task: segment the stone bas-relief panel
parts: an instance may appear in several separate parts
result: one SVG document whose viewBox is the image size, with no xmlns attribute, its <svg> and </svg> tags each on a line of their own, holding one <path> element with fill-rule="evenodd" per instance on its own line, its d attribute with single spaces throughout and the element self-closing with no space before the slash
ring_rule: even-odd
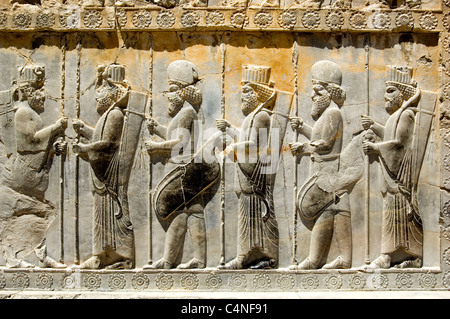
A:
<svg viewBox="0 0 450 319">
<path fill-rule="evenodd" d="M 448 5 L 444 2 L 290 2 L 186 2 L 46 3 L 13 3 L 4 3 L 0 17 L 0 60 L 4 69 L 0 76 L 0 166 L 1 170 L 0 221 L 0 288 L 5 289 L 133 291 L 162 291 L 185 290 L 216 291 L 374 290 L 443 289 L 450 288 L 448 150 Z"/>
</svg>

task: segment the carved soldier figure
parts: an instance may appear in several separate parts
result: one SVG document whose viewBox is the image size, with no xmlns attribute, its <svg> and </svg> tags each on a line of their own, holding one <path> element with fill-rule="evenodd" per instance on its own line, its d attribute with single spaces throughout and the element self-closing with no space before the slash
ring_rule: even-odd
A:
<svg viewBox="0 0 450 319">
<path fill-rule="evenodd" d="M 220 268 L 227 269 L 234 269 L 251 268 L 255 269 L 274 268 L 278 266 L 279 233 L 277 220 L 274 210 L 272 176 L 266 171 L 264 166 L 270 163 L 268 157 L 270 150 L 269 140 L 271 125 L 271 117 L 277 96 L 277 92 L 274 87 L 274 83 L 270 81 L 271 68 L 263 66 L 246 65 L 243 71 L 242 80 L 241 107 L 242 113 L 246 116 L 240 129 L 233 126 L 225 119 L 216 120 L 218 129 L 228 134 L 235 142 L 227 146 L 225 153 L 236 165 L 237 181 L 236 190 L 239 200 L 238 227 L 238 243 L 237 256 Z M 272 151 L 276 152 L 275 146 Z"/>
<path fill-rule="evenodd" d="M 184 269 L 195 268 L 204 268 L 206 264 L 206 233 L 204 213 L 205 202 L 201 192 L 201 187 L 187 198 L 188 196 L 183 190 L 189 191 L 197 188 L 195 179 L 200 180 L 200 175 L 192 175 L 193 179 L 185 178 L 193 173 L 193 167 L 187 167 L 194 155 L 198 137 L 198 127 L 195 127 L 202 101 L 202 92 L 195 86 L 199 79 L 195 65 L 189 61 L 183 60 L 178 60 L 169 64 L 167 71 L 169 90 L 167 97 L 169 102 L 168 113 L 172 119 L 167 128 L 153 119 L 148 119 L 147 126 L 150 133 L 155 134 L 165 141 L 159 142 L 152 140 L 146 141 L 146 147 L 149 154 L 158 153 L 171 157 L 165 167 L 165 176 L 158 186 L 155 196 L 156 205 L 159 209 L 156 215 L 165 231 L 166 235 L 163 257 L 150 266 L 150 268 L 167 269 L 176 267 Z M 188 230 L 192 243 L 194 256 L 186 263 L 180 264 L 182 257 L 185 237 Z M 164 201 L 159 200 L 160 196 L 168 196 L 173 196 Z M 174 185 L 176 186 L 173 192 L 167 190 Z M 175 208 L 169 210 L 169 206 Z"/>
<path fill-rule="evenodd" d="M 44 111 L 45 93 L 45 68 L 38 66 L 26 66 L 20 70 L 20 77 L 14 95 L 16 102 L 14 121 L 16 148 L 5 166 L 2 178 L 3 182 L 1 188 L 2 199 L 0 203 L 1 235 L 1 242 L 5 259 L 8 267 L 35 267 L 30 263 L 23 260 L 34 251 L 41 267 L 58 268 L 63 268 L 67 266 L 59 263 L 47 256 L 45 243 L 46 233 L 56 216 L 56 208 L 44 198 L 49 184 L 49 173 L 54 155 L 59 155 L 66 151 L 66 143 L 60 139 L 67 126 L 67 117 L 61 117 L 52 125 L 44 127 L 40 114 Z"/>
<path fill-rule="evenodd" d="M 134 267 L 135 257 L 134 233 L 129 211 L 127 189 L 130 168 L 132 164 L 134 154 L 133 147 L 127 151 L 128 144 L 132 144 L 131 138 L 127 139 L 125 127 L 127 106 L 131 103 L 131 96 L 130 88 L 125 79 L 125 68 L 121 65 L 114 64 L 106 66 L 98 66 L 98 81 L 96 87 L 96 105 L 100 118 L 94 128 L 77 119 L 73 120 L 73 126 L 75 131 L 88 141 L 87 143 L 77 142 L 73 143 L 73 150 L 83 159 L 87 160 L 90 165 L 94 200 L 93 241 L 93 256 L 82 263 L 79 267 L 89 269 L 97 269 L 101 268 L 116 269 L 123 268 L 128 269 Z M 126 157 L 127 152 L 131 153 L 131 159 Z"/>
<path fill-rule="evenodd" d="M 334 231 L 338 245 L 339 256 L 333 261 L 322 267 L 326 269 L 333 269 L 350 268 L 352 259 L 352 239 L 350 209 L 348 194 L 348 190 L 341 181 L 342 175 L 340 169 L 343 129 L 343 118 L 340 110 L 346 98 L 345 92 L 341 86 L 342 73 L 340 68 L 335 62 L 324 60 L 314 64 L 311 71 L 313 89 L 312 96 L 313 103 L 311 113 L 312 117 L 316 121 L 313 127 L 309 126 L 299 118 L 292 118 L 291 123 L 293 130 L 302 134 L 311 141 L 304 143 L 298 142 L 291 144 L 292 153 L 296 156 L 309 155 L 312 161 L 312 175 L 299 191 L 297 197 L 297 210 L 303 222 L 307 228 L 312 230 L 309 256 L 294 269 L 316 269 L 320 267 L 322 259 L 331 242 Z"/>
<path fill-rule="evenodd" d="M 395 264 L 399 268 L 414 267 L 421 267 L 422 263 L 423 235 L 422 220 L 418 208 L 415 188 L 420 167 L 417 158 L 422 152 L 417 150 L 414 141 L 418 134 L 415 129 L 417 106 L 420 99 L 425 100 L 412 78 L 412 69 L 407 67 L 388 66 L 385 94 L 385 108 L 390 116 L 384 127 L 367 116 L 362 116 L 362 124 L 364 129 L 372 131 L 381 138 L 382 142 L 374 143 L 366 140 L 363 144 L 363 152 L 376 154 L 380 160 L 382 173 L 382 186 L 381 190 L 384 200 L 383 211 L 381 255 L 365 268 L 388 268 Z M 422 129 L 425 133 L 429 130 Z"/>
</svg>

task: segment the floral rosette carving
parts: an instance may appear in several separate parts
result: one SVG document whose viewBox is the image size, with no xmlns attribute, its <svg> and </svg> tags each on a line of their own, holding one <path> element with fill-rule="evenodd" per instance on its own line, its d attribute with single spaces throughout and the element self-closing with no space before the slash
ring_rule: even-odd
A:
<svg viewBox="0 0 450 319">
<path fill-rule="evenodd" d="M 382 288 L 384 289 L 388 287 L 389 281 L 388 277 L 384 274 L 377 274 L 373 276 L 372 280 L 372 284 L 374 288 L 378 288 L 378 289 Z"/>
<path fill-rule="evenodd" d="M 450 247 L 448 247 L 448 248 L 444 250 L 443 255 L 443 260 L 444 260 L 446 264 L 450 265 Z"/>
<path fill-rule="evenodd" d="M 7 15 L 5 13 L 1 12 L 0 13 L 0 27 L 5 27 L 7 22 Z"/>
<path fill-rule="evenodd" d="M 65 274 L 61 279 L 61 284 L 62 288 L 68 289 L 72 289 L 76 287 L 77 283 L 77 278 L 72 274 Z"/>
<path fill-rule="evenodd" d="M 445 239 L 450 241 L 450 226 L 447 226 L 443 231 L 442 236 L 443 234 L 443 238 L 445 238 Z"/>
<path fill-rule="evenodd" d="M 405 273 L 398 273 L 396 277 L 396 286 L 399 288 L 410 288 L 412 285 L 412 278 L 411 274 Z"/>
<path fill-rule="evenodd" d="M 4 289 L 6 286 L 6 278 L 3 273 L 0 273 L 0 289 Z"/>
<path fill-rule="evenodd" d="M 328 289 L 340 289 L 342 285 L 342 277 L 339 275 L 333 274 L 331 274 L 325 277 L 325 284 Z"/>
<path fill-rule="evenodd" d="M 167 275 L 163 273 L 159 273 L 155 279 L 156 285 L 160 290 L 169 290 L 172 288 L 174 281 L 171 275 Z"/>
<path fill-rule="evenodd" d="M 412 12 L 404 11 L 406 12 L 401 12 L 397 14 L 395 21 L 395 23 L 398 28 L 413 28 L 414 26 L 414 18 L 411 13 Z"/>
<path fill-rule="evenodd" d="M 297 17 L 295 13 L 291 11 L 283 11 L 278 17 L 278 23 L 282 28 L 287 29 L 293 29 L 297 22 Z"/>
<path fill-rule="evenodd" d="M 220 276 L 215 274 L 209 274 L 207 278 L 206 279 L 206 286 L 210 289 L 219 289 L 222 285 L 222 280 Z"/>
<path fill-rule="evenodd" d="M 99 28 L 102 23 L 102 16 L 99 10 L 87 10 L 84 14 L 83 18 L 83 22 L 86 27 L 90 29 L 94 29 Z"/>
<path fill-rule="evenodd" d="M 125 27 L 125 26 L 127 22 L 127 14 L 125 10 L 121 9 L 122 10 L 117 10 L 116 14 L 116 18 L 117 22 L 120 27 Z"/>
<path fill-rule="evenodd" d="M 443 275 L 442 280 L 443 286 L 446 288 L 450 288 L 450 271 L 448 271 Z"/>
<path fill-rule="evenodd" d="M 443 70 L 446 75 L 450 76 L 450 59 L 448 59 L 442 62 Z"/>
<path fill-rule="evenodd" d="M 85 275 L 83 282 L 85 287 L 89 289 L 90 290 L 95 290 L 101 287 L 101 277 L 97 274 L 89 273 Z"/>
<path fill-rule="evenodd" d="M 253 281 L 253 287 L 257 289 L 269 289 L 271 286 L 271 280 L 268 274 L 258 274 L 254 276 Z"/>
<path fill-rule="evenodd" d="M 445 98 L 445 99 L 450 100 L 450 82 L 446 83 L 443 87 L 442 92 Z"/>
<path fill-rule="evenodd" d="M 419 23 L 422 28 L 426 30 L 432 30 L 436 28 L 438 24 L 438 20 L 436 16 L 433 13 L 429 12 L 424 12 L 426 13 L 422 13 L 419 19 Z"/>
<path fill-rule="evenodd" d="M 24 29 L 29 27 L 31 23 L 31 15 L 27 13 L 18 13 L 14 15 L 13 16 L 12 18 L 13 26 L 20 29 Z"/>
<path fill-rule="evenodd" d="M 307 275 L 303 276 L 301 280 L 301 284 L 304 289 L 317 289 L 319 285 L 319 280 L 317 275 L 313 274 L 309 275 Z"/>
<path fill-rule="evenodd" d="M 212 12 L 207 12 L 205 19 L 205 21 L 206 25 L 211 26 L 219 26 L 224 25 L 225 21 L 225 17 L 224 16 L 221 12 L 217 11 L 210 11 Z"/>
<path fill-rule="evenodd" d="M 338 11 L 330 11 L 327 15 L 325 21 L 329 28 L 330 27 L 332 29 L 341 29 L 344 23 L 344 18 L 342 13 Z"/>
<path fill-rule="evenodd" d="M 442 40 L 441 44 L 444 50 L 448 53 L 450 53 L 450 36 L 445 36 Z"/>
<path fill-rule="evenodd" d="M 124 289 L 126 284 L 126 280 L 124 275 L 120 274 L 113 274 L 108 277 L 108 285 L 110 289 L 115 290 Z"/>
<path fill-rule="evenodd" d="M 352 289 L 357 290 L 364 288 L 365 284 L 366 284 L 366 280 L 364 276 L 364 275 L 356 273 L 354 274 L 352 274 L 349 278 L 349 284 Z"/>
<path fill-rule="evenodd" d="M 445 217 L 450 218 L 450 200 L 446 202 L 445 202 L 442 209 L 442 212 Z M 447 159 L 448 161 L 448 158 Z"/>
<path fill-rule="evenodd" d="M 295 280 L 293 276 L 289 274 L 279 274 L 277 278 L 277 284 L 279 288 L 284 290 L 286 289 L 290 289 L 294 288 L 295 284 Z"/>
<path fill-rule="evenodd" d="M 435 275 L 430 273 L 424 273 L 419 276 L 419 283 L 421 287 L 427 289 L 431 289 L 435 287 L 437 280 Z"/>
<path fill-rule="evenodd" d="M 74 12 L 68 13 L 67 13 L 60 15 L 60 23 L 63 27 L 70 28 L 68 29 L 76 28 L 79 23 L 79 17 L 75 11 Z"/>
<path fill-rule="evenodd" d="M 373 26 L 377 29 L 389 29 L 391 23 L 391 19 L 389 15 L 390 14 L 379 12 L 374 15 L 372 19 Z"/>
<path fill-rule="evenodd" d="M 24 273 L 16 273 L 13 275 L 12 282 L 12 286 L 19 289 L 25 289 L 29 287 L 30 279 L 28 275 Z"/>
<path fill-rule="evenodd" d="M 189 274 L 184 274 L 181 278 L 180 282 L 182 287 L 186 290 L 193 290 L 197 289 L 199 281 L 198 277 L 194 274 L 188 273 Z"/>
<path fill-rule="evenodd" d="M 156 20 L 158 25 L 162 28 L 169 28 L 173 26 L 175 22 L 175 16 L 173 12 L 167 10 L 163 10 L 158 13 L 157 18 Z"/>
<path fill-rule="evenodd" d="M 181 23 L 184 27 L 189 28 L 191 28 L 196 26 L 199 24 L 200 18 L 198 14 L 196 12 L 192 11 L 185 11 L 181 16 Z"/>
<path fill-rule="evenodd" d="M 450 131 L 446 132 L 443 136 L 443 140 L 444 144 L 447 148 L 450 148 Z"/>
<path fill-rule="evenodd" d="M 320 17 L 318 13 L 313 11 L 308 11 L 310 12 L 305 12 L 302 17 L 302 23 L 305 28 L 310 29 L 314 29 L 318 27 L 320 22 Z"/>
<path fill-rule="evenodd" d="M 240 11 L 235 11 L 231 16 L 231 25 L 236 28 L 242 28 L 248 25 L 249 21 L 249 19 L 247 15 L 244 12 Z"/>
<path fill-rule="evenodd" d="M 50 274 L 44 273 L 40 274 L 36 277 L 36 286 L 40 289 L 49 289 L 52 287 L 53 283 L 53 278 Z"/>
<path fill-rule="evenodd" d="M 54 25 L 55 21 L 55 17 L 53 13 L 49 12 L 41 12 L 37 15 L 36 19 L 36 23 L 37 27 L 42 28 L 46 28 L 51 27 Z"/>
<path fill-rule="evenodd" d="M 269 12 L 265 11 L 259 11 L 254 15 L 253 22 L 260 28 L 266 28 L 272 24 L 273 20 L 273 18 Z"/>
<path fill-rule="evenodd" d="M 243 290 L 244 289 L 247 287 L 247 280 L 245 275 L 243 274 L 232 274 L 229 279 L 229 286 L 233 289 Z"/>
<path fill-rule="evenodd" d="M 144 290 L 148 288 L 150 281 L 147 275 L 146 275 L 142 273 L 138 273 L 133 276 L 131 281 L 132 285 L 135 290 Z"/>
<path fill-rule="evenodd" d="M 361 12 L 356 12 L 352 13 L 349 19 L 350 26 L 354 28 L 355 29 L 362 29 L 366 27 L 367 25 L 367 18 L 365 13 Z"/>
<path fill-rule="evenodd" d="M 135 27 L 140 28 L 148 28 L 150 25 L 152 21 L 152 18 L 150 12 L 146 10 L 141 10 L 134 12 L 132 18 L 132 23 Z"/>
</svg>

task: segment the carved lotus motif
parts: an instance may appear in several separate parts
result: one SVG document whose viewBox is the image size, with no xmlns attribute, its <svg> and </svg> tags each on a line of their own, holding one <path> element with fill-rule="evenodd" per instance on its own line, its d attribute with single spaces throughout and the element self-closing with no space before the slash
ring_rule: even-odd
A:
<svg viewBox="0 0 450 319">
<path fill-rule="evenodd" d="M 253 281 L 253 287 L 257 289 L 269 289 L 271 286 L 271 280 L 268 274 L 258 274 L 254 276 Z"/>
<path fill-rule="evenodd" d="M 6 26 L 7 20 L 7 15 L 5 13 L 1 12 L 0 13 L 0 27 L 2 27 Z"/>
<path fill-rule="evenodd" d="M 79 18 L 76 12 L 72 12 L 70 13 L 66 13 L 60 16 L 60 23 L 63 27 L 70 28 L 68 29 L 76 28 L 79 22 Z"/>
<path fill-rule="evenodd" d="M 95 290 L 101 287 L 101 277 L 97 274 L 91 273 L 87 273 L 89 274 L 86 274 L 83 281 L 85 287 L 91 290 Z"/>
<path fill-rule="evenodd" d="M 261 12 L 257 12 L 254 17 L 254 23 L 260 28 L 266 28 L 270 25 L 271 25 L 273 21 L 273 17 L 271 16 L 269 12 L 265 11 L 259 11 Z"/>
<path fill-rule="evenodd" d="M 169 28 L 173 26 L 175 22 L 175 16 L 171 11 L 163 10 L 164 11 L 160 11 L 157 16 L 157 22 L 160 27 L 165 28 Z"/>
<path fill-rule="evenodd" d="M 224 24 L 225 23 L 225 19 L 223 14 L 221 12 L 217 11 L 211 11 L 213 12 L 209 12 L 206 14 L 205 21 L 208 26 L 219 26 Z"/>
<path fill-rule="evenodd" d="M 236 289 L 241 290 L 245 289 L 247 285 L 247 280 L 245 275 L 243 274 L 232 274 L 229 279 L 229 285 L 232 289 Z"/>
<path fill-rule="evenodd" d="M 188 274 L 184 274 L 181 278 L 181 285 L 184 289 L 189 290 L 193 290 L 197 289 L 199 281 L 196 275 L 195 274 L 187 273 Z"/>
<path fill-rule="evenodd" d="M 159 273 L 155 280 L 156 284 L 156 286 L 161 290 L 169 290 L 172 288 L 174 281 L 171 275 L 163 274 L 165 273 Z"/>
<path fill-rule="evenodd" d="M 139 290 L 143 290 L 147 288 L 148 288 L 150 281 L 147 275 L 140 273 L 136 273 L 132 278 L 132 285 L 134 289 Z"/>
<path fill-rule="evenodd" d="M 356 273 L 354 274 L 352 274 L 349 278 L 349 284 L 352 289 L 357 290 L 364 288 L 365 284 L 366 284 L 366 280 L 364 276 L 364 275 Z"/>
<path fill-rule="evenodd" d="M 442 233 L 443 237 L 444 238 L 448 240 L 450 240 L 450 226 L 447 226 L 443 231 Z"/>
<path fill-rule="evenodd" d="M 386 13 L 381 13 L 381 12 L 375 14 L 372 19 L 373 26 L 377 29 L 389 29 L 391 22 L 390 16 Z"/>
<path fill-rule="evenodd" d="M 446 202 L 445 202 L 442 209 L 443 215 L 448 218 L 450 218 L 450 200 Z M 444 164 L 445 166 L 445 162 L 444 160 Z M 448 156 L 447 159 L 449 159 Z"/>
<path fill-rule="evenodd" d="M 448 13 L 445 13 L 442 19 L 443 24 L 444 28 L 448 31 L 446 32 L 450 32 L 450 12 L 446 12 Z"/>
<path fill-rule="evenodd" d="M 76 277 L 72 274 L 65 274 L 61 279 L 61 284 L 62 288 L 68 289 L 72 289 L 76 287 L 77 283 L 77 281 Z"/>
<path fill-rule="evenodd" d="M 41 28 L 45 28 L 53 26 L 55 22 L 55 17 L 53 13 L 47 12 L 41 12 L 37 15 L 36 20 L 36 25 Z"/>
<path fill-rule="evenodd" d="M 442 278 L 443 286 L 447 288 L 450 288 L 450 271 L 447 271 L 443 276 Z"/>
<path fill-rule="evenodd" d="M 237 11 L 233 13 L 231 17 L 231 23 L 233 27 L 237 28 L 241 28 L 247 26 L 249 22 L 249 19 L 244 12 L 240 11 Z"/>
<path fill-rule="evenodd" d="M 94 29 L 99 28 L 102 23 L 102 16 L 100 12 L 96 10 L 87 10 L 84 14 L 83 18 L 83 22 L 84 24 L 87 28 Z"/>
<path fill-rule="evenodd" d="M 291 11 L 283 11 L 278 17 L 278 24 L 285 29 L 290 29 L 294 28 L 294 27 L 297 22 L 297 17 L 295 13 Z"/>
<path fill-rule="evenodd" d="M 188 12 L 184 12 L 181 16 L 181 24 L 185 27 L 189 28 L 197 26 L 199 24 L 200 18 L 198 14 L 196 12 L 192 11 L 186 11 Z"/>
<path fill-rule="evenodd" d="M 330 274 L 325 279 L 325 284 L 327 288 L 332 289 L 339 289 L 342 285 L 342 278 L 340 275 Z"/>
<path fill-rule="evenodd" d="M 438 23 L 438 19 L 437 18 L 433 13 L 429 12 L 422 13 L 419 19 L 419 24 L 426 30 L 432 30 L 436 28 Z"/>
<path fill-rule="evenodd" d="M 389 281 L 388 277 L 384 274 L 377 274 L 372 277 L 372 284 L 374 288 L 378 288 L 378 289 L 382 288 L 384 289 L 388 287 Z"/>
<path fill-rule="evenodd" d="M 397 274 L 396 279 L 396 286 L 399 288 L 410 288 L 412 285 L 412 278 L 411 274 L 403 273 L 399 273 L 401 274 Z"/>
<path fill-rule="evenodd" d="M 401 12 L 397 14 L 395 21 L 397 27 L 402 28 L 400 27 L 405 27 L 412 28 L 414 25 L 414 19 L 411 13 L 409 12 Z"/>
<path fill-rule="evenodd" d="M 337 11 L 332 11 L 328 13 L 326 17 L 326 24 L 332 29 L 339 29 L 343 26 L 344 22 L 344 18 L 341 12 Z"/>
<path fill-rule="evenodd" d="M 311 275 L 307 275 L 303 276 L 301 280 L 301 284 L 304 289 L 317 289 L 319 285 L 319 280 L 317 276 L 318 275 L 312 274 Z"/>
<path fill-rule="evenodd" d="M 0 289 L 4 289 L 6 285 L 6 276 L 5 278 L 4 274 L 0 274 Z"/>
<path fill-rule="evenodd" d="M 30 26 L 31 22 L 31 15 L 27 13 L 18 13 L 14 15 L 13 15 L 12 19 L 13 25 L 14 27 L 22 29 L 27 28 Z"/>
<path fill-rule="evenodd" d="M 362 12 L 356 12 L 352 13 L 349 19 L 349 22 L 352 27 L 356 29 L 362 29 L 366 27 L 367 23 L 367 19 L 366 15 Z"/>
<path fill-rule="evenodd" d="M 293 276 L 289 274 L 279 274 L 277 278 L 277 284 L 280 289 L 292 289 L 295 285 L 295 280 Z"/>
<path fill-rule="evenodd" d="M 116 14 L 116 16 L 117 22 L 120 27 L 125 27 L 125 26 L 127 22 L 127 15 L 125 10 L 118 10 Z"/>
<path fill-rule="evenodd" d="M 29 287 L 30 279 L 28 275 L 24 273 L 16 273 L 13 275 L 12 282 L 12 286 L 19 289 L 25 289 Z"/>
<path fill-rule="evenodd" d="M 448 248 L 444 250 L 443 255 L 443 259 L 449 266 L 450 264 L 450 247 L 448 247 Z"/>
<path fill-rule="evenodd" d="M 135 12 L 132 17 L 132 22 L 135 27 L 140 28 L 146 28 L 150 26 L 152 19 L 150 12 L 146 10 L 140 10 L 136 12 Z"/>
<path fill-rule="evenodd" d="M 424 273 L 419 276 L 419 283 L 422 288 L 431 289 L 435 287 L 437 280 L 435 275 L 430 273 Z"/>
<path fill-rule="evenodd" d="M 302 23 L 304 27 L 309 29 L 313 29 L 317 28 L 320 22 L 320 17 L 317 12 L 312 11 L 310 12 L 305 12 L 303 16 L 302 17 Z"/>
<path fill-rule="evenodd" d="M 108 281 L 108 286 L 113 290 L 124 289 L 124 288 L 126 284 L 126 280 L 123 274 L 113 274 L 109 276 Z"/>
<path fill-rule="evenodd" d="M 443 3 L 448 7 L 450 7 L 450 0 L 443 0 Z"/>
<path fill-rule="evenodd" d="M 53 283 L 53 278 L 50 274 L 42 273 L 43 274 L 39 274 L 36 278 L 36 286 L 41 289 L 49 289 L 52 287 Z"/>
<path fill-rule="evenodd" d="M 213 274 L 209 274 L 207 278 L 206 279 L 206 286 L 211 289 L 219 289 L 222 285 L 222 279 L 219 275 Z"/>
<path fill-rule="evenodd" d="M 442 40 L 441 44 L 442 44 L 443 49 L 448 53 L 450 53 L 450 36 L 445 36 Z"/>
</svg>

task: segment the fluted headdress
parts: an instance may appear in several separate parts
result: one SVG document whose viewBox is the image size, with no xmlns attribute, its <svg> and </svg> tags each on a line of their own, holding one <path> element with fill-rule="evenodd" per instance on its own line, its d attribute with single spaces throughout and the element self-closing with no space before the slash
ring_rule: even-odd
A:
<svg viewBox="0 0 450 319">
<path fill-rule="evenodd" d="M 414 95 L 417 87 L 417 83 L 413 80 L 412 75 L 413 69 L 409 67 L 403 66 L 398 66 L 388 65 L 386 72 L 386 85 L 389 86 L 391 85 L 397 87 L 406 97 L 407 100 Z"/>
</svg>

